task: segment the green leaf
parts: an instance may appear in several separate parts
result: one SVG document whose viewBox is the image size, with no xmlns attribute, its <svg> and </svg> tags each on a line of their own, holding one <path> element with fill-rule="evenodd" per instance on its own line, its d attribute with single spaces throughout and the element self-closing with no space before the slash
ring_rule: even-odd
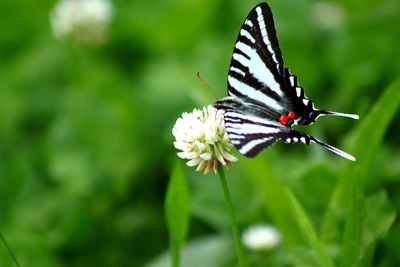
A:
<svg viewBox="0 0 400 267">
<path fill-rule="evenodd" d="M 316 258 L 318 261 L 320 266 L 327 267 L 331 267 L 335 266 L 326 251 L 323 245 L 319 239 L 310 220 L 308 216 L 296 198 L 287 186 L 285 191 L 291 203 L 292 209 L 295 215 L 298 224 L 303 233 L 307 239 L 315 254 Z"/>
<path fill-rule="evenodd" d="M 345 227 L 343 235 L 343 244 L 341 248 L 341 266 L 356 266 L 355 264 L 361 261 L 362 248 L 363 242 L 362 238 L 363 230 L 363 221 L 365 214 L 365 206 L 362 186 L 359 174 L 351 175 L 351 172 L 347 172 L 347 182 L 344 189 L 346 197 L 345 201 L 347 209 L 346 212 Z"/>
<path fill-rule="evenodd" d="M 357 168 L 362 178 L 368 173 L 369 167 L 378 148 L 381 143 L 384 136 L 400 105 L 400 79 L 394 82 L 388 87 L 380 98 L 376 103 L 367 117 L 363 120 L 356 137 L 352 151 L 357 159 Z M 351 163 L 347 166 L 353 166 Z"/>
<path fill-rule="evenodd" d="M 397 110 L 400 103 L 400 79 L 386 89 L 384 93 L 374 106 L 371 112 L 361 125 L 352 150 L 357 158 L 356 164 L 347 163 L 341 178 L 341 190 L 346 193 L 341 196 L 344 200 L 342 203 L 347 203 L 347 208 L 345 228 L 343 236 L 343 244 L 341 252 L 341 260 L 342 266 L 353 266 L 359 263 L 365 253 L 365 247 L 363 244 L 363 228 L 359 225 L 363 225 L 363 221 L 367 207 L 364 202 L 363 191 L 364 181 L 374 155 L 379 146 L 386 131 Z"/>
<path fill-rule="evenodd" d="M 190 199 L 188 187 L 179 161 L 177 160 L 173 171 L 170 180 L 167 190 L 165 204 L 167 225 L 169 230 L 170 236 L 171 254 L 174 267 L 178 267 L 180 263 L 180 251 L 185 241 L 188 230 L 190 211 Z"/>
<path fill-rule="evenodd" d="M 357 158 L 357 162 L 346 162 L 338 183 L 333 194 L 328 211 L 325 217 L 322 234 L 323 239 L 331 243 L 340 243 L 339 237 L 343 231 L 341 228 L 343 217 L 346 216 L 346 220 L 342 243 L 341 258 L 342 266 L 353 266 L 359 264 L 364 253 L 362 242 L 363 242 L 362 224 L 366 211 L 363 194 L 363 189 L 366 176 L 370 168 L 372 161 L 386 131 L 395 115 L 400 104 L 400 80 L 396 80 L 392 85 L 388 87 L 369 113 L 367 117 L 363 120 L 354 139 L 352 152 Z"/>
</svg>

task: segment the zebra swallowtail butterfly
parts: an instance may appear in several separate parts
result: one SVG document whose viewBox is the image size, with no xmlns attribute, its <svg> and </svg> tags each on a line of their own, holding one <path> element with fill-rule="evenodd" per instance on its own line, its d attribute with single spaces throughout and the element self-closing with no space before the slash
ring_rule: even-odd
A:
<svg viewBox="0 0 400 267">
<path fill-rule="evenodd" d="M 314 123 L 319 116 L 328 115 L 349 117 L 354 119 L 358 119 L 357 115 L 315 109 L 313 102 L 306 97 L 303 89 L 299 86 L 297 77 L 291 74 L 289 70 L 285 68 L 274 25 L 272 11 L 267 3 L 261 3 L 251 11 L 241 27 L 234 49 L 228 75 L 228 97 L 217 100 L 213 104 L 215 108 L 224 110 L 224 119 L 229 138 L 240 153 L 248 157 L 254 157 L 264 149 L 280 140 L 286 143 L 296 143 L 300 142 L 305 144 L 316 143 L 333 152 L 347 159 L 355 161 L 354 157 L 334 147 L 323 142 L 312 136 L 292 129 L 292 125 L 308 125 Z"/>
</svg>

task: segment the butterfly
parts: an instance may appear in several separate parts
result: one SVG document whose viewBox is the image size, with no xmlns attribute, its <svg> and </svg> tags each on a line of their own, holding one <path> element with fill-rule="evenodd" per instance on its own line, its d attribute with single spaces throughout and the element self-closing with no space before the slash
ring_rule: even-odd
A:
<svg viewBox="0 0 400 267">
<path fill-rule="evenodd" d="M 283 59 L 276 33 L 271 9 L 267 3 L 261 3 L 252 9 L 241 27 L 234 49 L 228 74 L 228 96 L 214 102 L 213 107 L 224 111 L 224 121 L 230 140 L 240 153 L 248 157 L 254 157 L 266 148 L 278 141 L 286 143 L 301 143 L 305 144 L 316 143 L 333 152 L 347 159 L 355 161 L 353 156 L 341 150 L 323 142 L 312 136 L 292 129 L 292 125 L 308 125 L 314 123 L 319 116 L 329 115 L 346 117 L 358 119 L 358 115 L 328 111 L 315 108 L 313 102 L 305 96 L 303 88 L 299 86 L 297 77 L 291 74 L 289 69 L 285 68 Z"/>
</svg>

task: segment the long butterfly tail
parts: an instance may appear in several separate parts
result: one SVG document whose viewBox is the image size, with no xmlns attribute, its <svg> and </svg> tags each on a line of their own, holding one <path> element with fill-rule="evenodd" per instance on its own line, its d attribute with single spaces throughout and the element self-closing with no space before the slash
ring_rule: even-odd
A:
<svg viewBox="0 0 400 267">
<path fill-rule="evenodd" d="M 346 117 L 358 120 L 359 118 L 359 116 L 355 114 L 350 114 L 337 112 L 321 110 L 318 113 L 318 115 L 323 116 L 337 116 Z"/>
<path fill-rule="evenodd" d="M 309 137 L 311 142 L 314 142 L 335 153 L 349 160 L 354 161 L 357 159 L 353 156 L 337 148 L 323 142 L 314 137 L 310 136 Z"/>
</svg>

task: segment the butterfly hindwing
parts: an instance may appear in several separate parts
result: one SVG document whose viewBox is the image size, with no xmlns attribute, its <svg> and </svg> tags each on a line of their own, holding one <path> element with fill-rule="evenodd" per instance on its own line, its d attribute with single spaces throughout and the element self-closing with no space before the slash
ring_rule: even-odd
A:
<svg viewBox="0 0 400 267">
<path fill-rule="evenodd" d="M 225 125 L 229 138 L 234 146 L 238 149 L 240 153 L 248 157 L 253 157 L 263 150 L 277 141 L 276 134 L 282 131 L 282 128 L 276 120 L 263 114 L 261 110 L 245 103 L 236 97 L 228 97 L 223 99 L 218 100 L 213 104 L 216 108 L 224 110 L 224 115 Z"/>
<path fill-rule="evenodd" d="M 350 160 L 355 161 L 355 158 L 351 155 L 337 148 L 325 143 L 310 135 L 306 134 L 293 130 L 292 129 L 289 133 L 284 132 L 279 135 L 279 139 L 288 144 L 297 143 L 302 143 L 308 145 L 311 143 L 316 143 L 333 152 L 345 158 Z"/>
<path fill-rule="evenodd" d="M 282 126 L 277 119 L 273 118 L 256 106 L 249 105 L 235 97 L 228 97 L 223 99 L 218 100 L 213 104 L 216 108 L 225 110 L 224 111 L 225 126 L 227 130 L 229 138 L 240 153 L 248 157 L 254 157 L 264 149 L 278 141 L 281 140 L 287 143 L 292 143 L 301 142 L 309 145 L 310 141 L 307 135 L 295 131 L 288 127 Z"/>
<path fill-rule="evenodd" d="M 240 153 L 248 157 L 255 157 L 263 150 L 280 140 L 287 144 L 300 143 L 308 145 L 311 143 L 316 143 L 333 152 L 354 162 L 355 158 L 347 153 L 325 143 L 308 134 L 302 133 L 280 124 L 278 120 L 269 114 L 267 110 L 264 110 L 258 106 L 247 103 L 236 97 L 225 97 L 214 102 L 214 107 L 218 109 L 224 110 L 224 115 L 225 125 L 229 138 L 234 146 L 238 149 Z"/>
</svg>

